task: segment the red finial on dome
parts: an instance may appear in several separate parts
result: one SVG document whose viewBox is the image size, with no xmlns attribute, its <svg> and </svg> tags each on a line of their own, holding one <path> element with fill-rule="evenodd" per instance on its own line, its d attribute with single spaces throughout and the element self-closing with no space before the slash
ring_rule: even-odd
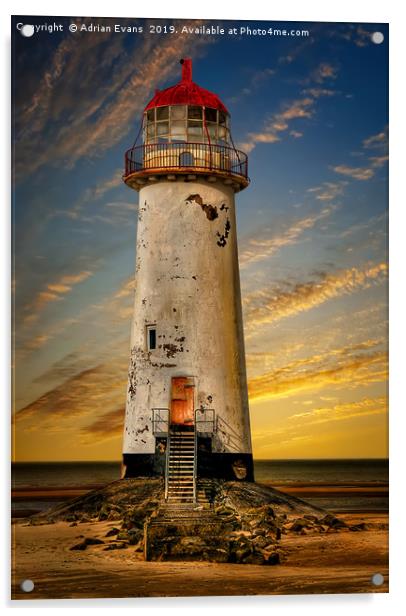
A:
<svg viewBox="0 0 406 616">
<path fill-rule="evenodd" d="M 145 111 L 155 107 L 170 105 L 185 105 L 183 104 L 203 106 L 218 109 L 228 114 L 227 109 L 217 95 L 201 87 L 192 81 L 192 58 L 185 58 L 180 60 L 182 67 L 182 78 L 177 84 L 163 90 L 156 90 L 154 96 L 146 106 Z"/>
<path fill-rule="evenodd" d="M 182 65 L 182 81 L 192 81 L 192 60 L 189 58 L 184 58 L 186 59 L 181 59 L 180 62 Z"/>
</svg>

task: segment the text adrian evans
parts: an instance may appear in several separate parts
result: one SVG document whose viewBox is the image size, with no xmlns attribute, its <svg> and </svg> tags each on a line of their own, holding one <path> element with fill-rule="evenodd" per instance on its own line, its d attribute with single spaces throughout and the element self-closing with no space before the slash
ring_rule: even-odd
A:
<svg viewBox="0 0 406 616">
<path fill-rule="evenodd" d="M 110 25 L 95 23 L 78 23 L 72 22 L 66 29 L 73 33 L 77 32 L 96 33 L 125 33 L 144 34 L 173 35 L 179 34 L 186 35 L 201 35 L 205 36 L 218 35 L 251 36 L 310 36 L 309 30 L 293 29 L 284 27 L 278 28 L 267 26 L 267 21 L 260 25 L 248 25 L 224 28 L 218 25 L 180 26 L 161 24 L 149 24 L 147 29 L 142 25 L 125 25 L 117 23 Z M 65 26 L 63 23 L 49 23 L 37 24 L 33 26 L 35 33 L 46 33 L 51 34 L 55 32 L 65 32 Z M 17 24 L 17 28 L 21 29 L 22 24 Z"/>
</svg>

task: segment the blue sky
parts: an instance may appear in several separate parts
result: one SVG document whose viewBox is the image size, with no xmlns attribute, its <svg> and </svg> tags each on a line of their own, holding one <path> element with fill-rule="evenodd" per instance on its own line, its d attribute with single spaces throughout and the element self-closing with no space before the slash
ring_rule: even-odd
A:
<svg viewBox="0 0 406 616">
<path fill-rule="evenodd" d="M 138 194 L 122 184 L 123 154 L 135 139 L 143 109 L 157 88 L 165 88 L 180 80 L 180 57 L 193 58 L 193 81 L 219 95 L 230 111 L 234 143 L 249 154 L 250 187 L 237 195 L 239 248 L 254 454 L 257 458 L 346 457 L 378 457 L 386 455 L 387 387 L 387 127 L 388 29 L 382 24 L 291 23 L 293 28 L 310 30 L 310 37 L 162 36 L 89 33 L 35 34 L 31 39 L 16 35 L 13 42 L 14 160 L 15 408 L 16 412 L 15 459 L 119 459 L 134 285 L 135 242 Z M 384 43 L 377 45 L 370 40 L 373 31 L 384 32 Z M 126 23 L 116 18 L 92 20 L 101 23 Z M 19 21 L 42 24 L 46 19 L 37 17 Z M 152 20 L 131 20 L 147 29 Z M 225 29 L 247 22 L 220 22 Z"/>
</svg>

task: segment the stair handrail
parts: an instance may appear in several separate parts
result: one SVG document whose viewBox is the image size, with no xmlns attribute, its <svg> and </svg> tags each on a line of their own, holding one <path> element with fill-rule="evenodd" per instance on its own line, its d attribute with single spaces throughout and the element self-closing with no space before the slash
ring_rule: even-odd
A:
<svg viewBox="0 0 406 616">
<path fill-rule="evenodd" d="M 200 408 L 195 409 L 195 431 L 208 432 L 214 433 L 216 430 L 216 416 L 215 409 L 211 408 L 204 408 L 200 407 Z M 211 429 L 207 430 L 198 430 L 198 424 L 211 424 Z M 204 415 L 205 419 L 198 419 L 198 413 Z M 206 413 L 213 415 L 211 419 L 206 418 Z"/>
<path fill-rule="evenodd" d="M 168 431 L 167 443 L 166 452 L 165 473 L 165 501 L 169 500 L 168 499 L 168 495 L 169 473 L 169 469 L 170 447 L 170 432 Z"/>
<path fill-rule="evenodd" d="M 193 467 L 193 501 L 195 505 L 197 501 L 197 430 L 195 425 L 194 434 L 194 446 Z"/>
<path fill-rule="evenodd" d="M 152 410 L 152 416 L 153 434 L 169 434 L 169 415 L 170 411 L 169 408 L 163 407 L 153 407 Z M 164 429 L 158 430 L 159 424 L 163 424 Z M 166 418 L 160 415 L 162 411 L 166 412 Z"/>
</svg>

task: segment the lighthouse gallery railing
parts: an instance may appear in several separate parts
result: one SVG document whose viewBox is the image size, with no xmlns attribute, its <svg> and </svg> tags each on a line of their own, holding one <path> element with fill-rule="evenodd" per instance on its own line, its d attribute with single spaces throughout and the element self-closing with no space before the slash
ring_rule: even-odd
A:
<svg viewBox="0 0 406 616">
<path fill-rule="evenodd" d="M 240 176 L 248 179 L 248 159 L 246 154 L 232 147 L 214 144 L 185 142 L 180 143 L 152 144 L 143 144 L 129 149 L 125 155 L 125 177 L 137 172 L 167 169 L 194 169 L 219 171 Z"/>
</svg>

